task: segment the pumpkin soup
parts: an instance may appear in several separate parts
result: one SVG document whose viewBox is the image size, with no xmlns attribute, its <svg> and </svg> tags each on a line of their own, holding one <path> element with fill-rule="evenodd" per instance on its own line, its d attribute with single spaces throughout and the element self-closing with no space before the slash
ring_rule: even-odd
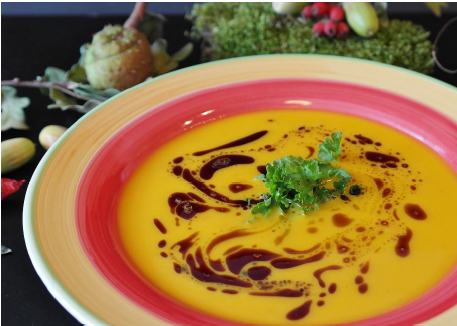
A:
<svg viewBox="0 0 457 326">
<path fill-rule="evenodd" d="M 129 179 L 122 193 L 119 208 L 119 230 L 124 247 L 137 269 L 160 290 L 180 302 L 203 312 L 232 321 L 250 323 L 346 323 L 373 317 L 405 305 L 428 291 L 450 271 L 457 261 L 457 222 L 453 209 L 457 191 L 457 177 L 453 170 L 434 152 L 416 140 L 389 127 L 356 117 L 327 112 L 292 110 L 279 110 L 252 113 L 225 118 L 203 125 L 180 135 L 152 154 Z M 319 209 L 304 212 L 303 207 L 291 205 L 285 212 L 274 207 L 268 214 L 253 214 L 251 210 L 264 202 L 269 190 L 262 178 L 254 178 L 267 173 L 265 165 L 289 155 L 309 160 L 317 158 L 321 143 L 338 130 L 343 134 L 338 161 L 332 162 L 333 167 L 345 170 L 352 176 L 344 192 L 321 203 Z"/>
</svg>

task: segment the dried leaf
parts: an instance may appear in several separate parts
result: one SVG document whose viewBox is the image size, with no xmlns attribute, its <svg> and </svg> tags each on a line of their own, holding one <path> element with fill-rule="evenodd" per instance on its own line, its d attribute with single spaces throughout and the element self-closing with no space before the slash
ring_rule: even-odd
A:
<svg viewBox="0 0 457 326">
<path fill-rule="evenodd" d="M 378 15 L 378 16 L 383 14 L 387 11 L 388 3 L 389 2 L 373 2 L 373 6 L 375 10 Z"/>
<path fill-rule="evenodd" d="M 166 18 L 162 15 L 149 12 L 146 12 L 143 17 L 143 18 L 139 23 L 137 29 L 146 36 L 148 40 L 151 44 L 158 39 L 162 37 L 163 31 L 163 25 L 166 21 Z"/>
<path fill-rule="evenodd" d="M 80 58 L 77 63 L 72 66 L 69 71 L 66 72 L 66 79 L 74 82 L 87 84 L 88 82 L 86 72 L 84 66 L 84 57 L 88 47 L 89 47 L 90 43 L 84 43 L 80 48 L 80 54 L 81 54 Z"/>
<path fill-rule="evenodd" d="M 89 112 L 91 110 L 98 106 L 98 105 L 102 103 L 101 101 L 95 100 L 90 100 L 81 105 L 76 105 L 78 104 L 71 105 L 61 106 L 63 105 L 54 104 L 48 105 L 48 109 L 61 109 L 62 111 L 69 110 L 73 110 L 84 114 Z"/>
<path fill-rule="evenodd" d="M 154 70 L 154 76 L 158 76 L 166 73 L 178 67 L 178 65 L 177 61 L 171 61 L 171 60 L 166 63 L 166 64 L 161 66 Z"/>
<path fill-rule="evenodd" d="M 63 70 L 59 68 L 53 67 L 47 67 L 44 72 L 44 76 L 38 76 L 36 79 L 39 81 L 60 82 L 66 79 L 66 72 Z M 50 90 L 45 88 L 40 88 L 41 93 L 44 95 L 50 95 Z"/>
<path fill-rule="evenodd" d="M 91 85 L 87 84 L 79 84 L 74 90 L 74 92 L 80 95 L 88 97 L 96 100 L 103 101 L 104 101 L 120 93 L 120 91 L 112 88 L 103 90 L 98 90 L 92 87 Z"/>
<path fill-rule="evenodd" d="M 22 110 L 30 105 L 30 99 L 26 97 L 16 97 L 17 90 L 15 88 L 8 86 L 3 86 L 1 89 L 1 131 L 5 131 L 10 129 L 14 129 L 25 130 L 29 129 L 25 122 L 25 112 Z"/>
<path fill-rule="evenodd" d="M 44 78 L 42 79 L 48 81 L 53 82 L 60 82 L 65 80 L 66 78 L 66 73 L 64 70 L 54 67 L 49 67 L 45 69 Z"/>
<path fill-rule="evenodd" d="M 76 100 L 71 98 L 72 97 L 67 96 L 62 92 L 56 89 L 50 89 L 49 94 L 49 95 L 52 100 L 56 102 L 56 104 L 61 106 L 72 105 L 76 104 Z"/>
<path fill-rule="evenodd" d="M 81 83 L 88 83 L 86 72 L 84 68 L 84 67 L 79 64 L 74 64 L 66 74 L 66 79 L 74 82 Z"/>
<path fill-rule="evenodd" d="M 441 15 L 441 8 L 444 7 L 448 7 L 448 4 L 445 2 L 425 2 L 425 3 L 432 11 L 435 15 L 435 16 L 440 17 Z"/>
<path fill-rule="evenodd" d="M 152 43 L 150 47 L 152 54 L 155 55 L 165 53 L 167 52 L 168 44 L 168 43 L 165 39 L 161 38 L 159 38 Z"/>
<path fill-rule="evenodd" d="M 171 56 L 171 60 L 174 60 L 179 62 L 185 60 L 192 52 L 194 48 L 193 43 L 189 42 L 174 54 Z"/>
<path fill-rule="evenodd" d="M 83 66 L 84 62 L 84 58 L 87 50 L 90 45 L 90 43 L 84 43 L 80 48 L 80 56 L 81 54 L 79 61 L 78 59 L 78 64 L 81 66 Z"/>
<path fill-rule="evenodd" d="M 389 25 L 389 20 L 387 15 L 387 11 L 388 3 L 386 2 L 374 2 L 373 5 L 379 19 L 380 23 L 382 27 L 387 28 Z"/>
<path fill-rule="evenodd" d="M 12 252 L 13 251 L 9 248 L 5 246 L 1 245 L 1 255 L 7 254 Z"/>
<path fill-rule="evenodd" d="M 168 72 L 178 67 L 178 63 L 188 57 L 192 53 L 193 49 L 193 43 L 188 43 L 174 54 L 175 55 L 170 56 L 167 52 L 168 43 L 165 39 L 159 38 L 150 46 L 153 57 L 154 65 L 154 69 L 153 76 L 158 76 Z"/>
</svg>

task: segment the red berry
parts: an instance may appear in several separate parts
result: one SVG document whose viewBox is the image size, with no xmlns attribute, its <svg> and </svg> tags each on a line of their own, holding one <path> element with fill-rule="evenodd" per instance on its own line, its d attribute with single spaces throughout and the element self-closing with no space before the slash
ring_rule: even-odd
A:
<svg viewBox="0 0 457 326">
<path fill-rule="evenodd" d="M 334 21 L 326 21 L 324 25 L 324 32 L 327 36 L 331 37 L 335 35 L 336 34 L 337 26 Z"/>
<path fill-rule="evenodd" d="M 328 11 L 328 7 L 327 3 L 323 2 L 315 2 L 312 6 L 312 15 L 315 17 L 323 17 Z"/>
<path fill-rule="evenodd" d="M 313 36 L 316 37 L 322 37 L 324 34 L 324 23 L 322 22 L 316 22 L 313 26 Z"/>
<path fill-rule="evenodd" d="M 310 5 L 304 7 L 303 12 L 304 17 L 308 18 L 312 18 L 312 6 Z"/>
<path fill-rule="evenodd" d="M 324 18 L 328 18 L 330 17 L 330 13 L 331 11 L 335 6 L 334 4 L 330 4 L 327 6 L 327 10 L 322 17 Z"/>
<path fill-rule="evenodd" d="M 346 37 L 349 33 L 349 28 L 346 23 L 342 22 L 339 22 L 337 26 L 337 31 L 336 35 L 340 38 L 342 38 Z"/>
<path fill-rule="evenodd" d="M 336 22 L 339 22 L 343 20 L 345 16 L 344 10 L 340 7 L 335 6 L 330 12 L 330 19 Z"/>
</svg>

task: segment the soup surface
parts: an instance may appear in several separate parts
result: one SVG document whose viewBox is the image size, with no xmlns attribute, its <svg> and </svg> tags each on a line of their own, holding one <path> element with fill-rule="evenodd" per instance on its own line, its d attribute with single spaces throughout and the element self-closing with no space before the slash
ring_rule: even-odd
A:
<svg viewBox="0 0 457 326">
<path fill-rule="evenodd" d="M 457 221 L 455 217 L 456 175 L 438 155 L 411 137 L 383 125 L 355 117 L 326 112 L 290 110 L 251 113 L 222 119 L 191 130 L 177 137 L 152 154 L 129 179 L 122 194 L 119 209 L 119 229 L 125 249 L 138 269 L 160 290 L 184 304 L 209 314 L 232 321 L 251 323 L 336 323 L 351 322 L 375 316 L 405 305 L 429 290 L 452 269 L 457 260 Z M 267 216 L 251 214 L 247 199 L 259 200 L 267 189 L 263 182 L 253 178 L 264 172 L 265 164 L 288 155 L 317 158 L 318 146 L 330 133 L 341 131 L 343 135 L 341 157 L 334 165 L 347 170 L 353 177 L 350 185 L 358 184 L 364 188 L 362 195 L 352 196 L 346 191 L 346 195 L 321 205 L 321 209 L 304 216 L 300 210 L 291 209 L 284 216 L 275 210 Z"/>
</svg>

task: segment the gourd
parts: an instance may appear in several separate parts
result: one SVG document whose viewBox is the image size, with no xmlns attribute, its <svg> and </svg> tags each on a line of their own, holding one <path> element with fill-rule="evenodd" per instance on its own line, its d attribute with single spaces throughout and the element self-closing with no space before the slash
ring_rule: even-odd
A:
<svg viewBox="0 0 457 326">
<path fill-rule="evenodd" d="M 14 138 L 1 142 L 1 174 L 6 173 L 17 169 L 27 163 L 34 156 L 35 152 L 35 145 L 32 141 L 27 138 Z"/>
<path fill-rule="evenodd" d="M 373 7 L 370 3 L 364 2 L 346 2 L 342 4 L 345 12 L 346 19 L 349 25 L 353 31 L 357 34 L 362 37 L 371 37 L 375 35 L 379 29 L 379 20 L 377 15 Z"/>
</svg>

